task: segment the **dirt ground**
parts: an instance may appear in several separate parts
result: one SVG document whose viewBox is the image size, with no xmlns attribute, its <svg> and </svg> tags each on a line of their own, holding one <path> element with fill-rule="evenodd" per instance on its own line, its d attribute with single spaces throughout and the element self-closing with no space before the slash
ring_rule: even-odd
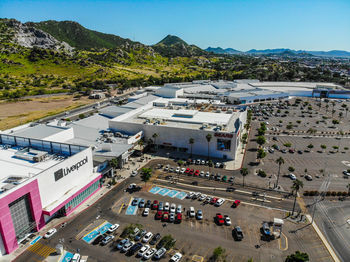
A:
<svg viewBox="0 0 350 262">
<path fill-rule="evenodd" d="M 97 100 L 91 100 L 86 97 L 83 97 L 78 99 L 74 98 L 70 95 L 63 95 L 61 96 L 54 96 L 42 98 L 38 98 L 28 99 L 20 101 L 14 102 L 0 102 L 0 130 L 11 128 L 29 122 L 51 115 L 55 114 L 94 102 Z"/>
</svg>

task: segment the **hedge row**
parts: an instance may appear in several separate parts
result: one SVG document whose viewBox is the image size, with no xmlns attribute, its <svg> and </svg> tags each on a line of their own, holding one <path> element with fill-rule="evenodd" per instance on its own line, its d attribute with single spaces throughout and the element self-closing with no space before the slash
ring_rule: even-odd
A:
<svg viewBox="0 0 350 262">
<path fill-rule="evenodd" d="M 326 194 L 326 196 L 350 196 L 349 192 L 343 191 L 327 191 Z M 320 195 L 320 192 L 318 191 L 304 191 L 303 195 L 306 196 L 316 196 Z"/>
</svg>

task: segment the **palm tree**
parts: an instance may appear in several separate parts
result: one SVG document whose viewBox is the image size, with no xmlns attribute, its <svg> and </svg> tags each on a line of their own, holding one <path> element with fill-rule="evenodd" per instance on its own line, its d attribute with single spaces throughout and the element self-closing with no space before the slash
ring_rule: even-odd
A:
<svg viewBox="0 0 350 262">
<path fill-rule="evenodd" d="M 243 188 L 245 185 L 245 176 L 249 175 L 248 174 L 248 169 L 246 168 L 242 168 L 240 171 L 240 172 L 243 177 Z"/>
<path fill-rule="evenodd" d="M 279 157 L 276 161 L 276 162 L 278 165 L 279 166 L 277 179 L 276 183 L 276 187 L 277 189 L 278 185 L 280 175 L 280 171 L 281 165 L 285 163 L 284 159 L 281 157 Z"/>
<path fill-rule="evenodd" d="M 152 136 L 152 138 L 154 139 L 155 149 L 156 147 L 156 140 L 158 136 L 157 132 L 156 134 L 155 132 Z"/>
<path fill-rule="evenodd" d="M 192 137 L 191 139 L 190 137 L 189 142 L 191 149 L 191 156 L 190 156 L 192 159 L 192 147 L 194 143 L 194 139 Z"/>
<path fill-rule="evenodd" d="M 208 161 L 209 159 L 209 148 L 210 142 L 212 138 L 212 135 L 211 134 L 207 134 L 206 137 L 206 139 L 208 143 Z"/>
<path fill-rule="evenodd" d="M 303 182 L 300 180 L 297 179 L 293 181 L 293 184 L 291 188 L 292 189 L 292 193 L 294 193 L 294 197 L 295 197 L 293 205 L 292 216 L 294 213 L 296 201 L 296 198 L 299 190 L 302 188 L 303 188 Z"/>
</svg>

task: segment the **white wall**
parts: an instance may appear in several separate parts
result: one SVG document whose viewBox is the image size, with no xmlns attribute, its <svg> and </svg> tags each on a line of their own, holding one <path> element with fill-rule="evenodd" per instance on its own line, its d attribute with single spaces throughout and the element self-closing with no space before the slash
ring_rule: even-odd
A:
<svg viewBox="0 0 350 262">
<path fill-rule="evenodd" d="M 84 150 L 72 156 L 52 167 L 37 175 L 38 184 L 42 202 L 43 209 L 57 200 L 57 205 L 60 204 L 60 199 L 66 194 L 70 194 L 70 190 L 77 187 L 82 187 L 90 181 L 93 170 L 93 163 L 91 147 Z M 62 168 L 64 169 L 68 167 L 68 168 L 85 158 L 86 157 L 88 158 L 88 162 L 80 167 L 78 170 L 73 171 L 59 180 L 55 181 L 54 173 L 58 170 Z M 72 195 L 75 192 L 71 192 Z"/>
</svg>

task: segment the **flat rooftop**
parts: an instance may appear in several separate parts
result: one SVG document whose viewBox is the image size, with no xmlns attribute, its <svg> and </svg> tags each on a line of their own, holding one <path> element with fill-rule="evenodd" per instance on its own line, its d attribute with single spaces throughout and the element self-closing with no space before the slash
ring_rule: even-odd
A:
<svg viewBox="0 0 350 262">
<path fill-rule="evenodd" d="M 0 192 L 5 191 L 4 188 L 8 190 L 34 176 L 51 167 L 64 160 L 66 157 L 51 154 L 47 154 L 44 160 L 40 162 L 36 162 L 19 158 L 15 155 L 17 154 L 21 148 L 19 147 L 11 147 L 7 148 L 7 146 L 1 145 L 0 148 L 0 164 L 1 168 L 0 179 Z"/>
</svg>

